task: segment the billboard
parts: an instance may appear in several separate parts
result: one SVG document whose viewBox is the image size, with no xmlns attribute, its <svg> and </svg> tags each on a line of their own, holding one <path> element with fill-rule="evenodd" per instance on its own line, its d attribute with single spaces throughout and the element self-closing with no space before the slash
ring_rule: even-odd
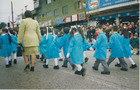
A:
<svg viewBox="0 0 140 90">
<path fill-rule="evenodd" d="M 122 3 L 130 1 L 133 1 L 131 0 L 87 0 L 86 5 L 86 11 L 91 11 L 91 10 L 105 7 L 113 5 Z"/>
</svg>

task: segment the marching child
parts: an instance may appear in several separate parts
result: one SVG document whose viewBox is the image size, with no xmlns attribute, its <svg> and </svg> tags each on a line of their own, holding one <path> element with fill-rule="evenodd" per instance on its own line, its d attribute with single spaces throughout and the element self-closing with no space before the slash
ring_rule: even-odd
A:
<svg viewBox="0 0 140 90">
<path fill-rule="evenodd" d="M 13 42 L 17 43 L 18 42 L 14 41 L 13 37 L 12 39 L 11 37 L 9 33 L 8 34 L 8 29 L 4 28 L 3 30 L 2 28 L 2 35 L 0 37 L 0 41 L 1 47 L 0 56 L 5 57 L 6 67 L 7 68 L 9 68 L 10 67 L 12 62 L 11 61 L 11 51 L 12 53 L 11 46 L 12 41 Z"/>
<path fill-rule="evenodd" d="M 107 38 L 103 31 L 103 30 L 102 26 L 98 26 L 96 29 L 97 34 L 98 34 L 96 42 L 93 44 L 92 48 L 96 49 L 95 50 L 94 56 L 96 59 L 96 60 L 93 67 L 91 67 L 95 70 L 98 70 L 99 64 L 102 63 L 102 65 L 104 69 L 105 70 L 100 73 L 103 74 L 108 74 L 109 76 L 110 72 L 110 71 L 106 61 L 107 52 L 108 44 Z"/>
<path fill-rule="evenodd" d="M 68 59 L 70 55 L 71 59 L 71 63 L 75 64 L 76 68 L 77 66 L 77 71 L 76 69 L 75 74 L 85 76 L 86 72 L 86 71 L 87 70 L 80 65 L 84 63 L 83 60 L 83 44 L 85 39 L 83 35 L 79 34 L 78 30 L 76 28 L 72 28 L 70 33 L 69 44 L 68 50 L 67 53 L 67 57 Z"/>
<path fill-rule="evenodd" d="M 16 32 L 13 32 L 13 34 L 11 34 L 11 39 L 12 37 L 15 42 L 13 42 L 11 43 L 12 47 L 12 53 L 14 58 L 14 62 L 13 60 L 14 64 L 17 64 L 17 58 L 16 60 L 17 56 L 17 48 L 18 44 L 17 41 Z"/>
<path fill-rule="evenodd" d="M 125 62 L 124 57 L 123 46 L 122 48 L 123 41 L 122 37 L 118 32 L 117 34 L 118 28 L 117 26 L 113 26 L 111 33 L 113 33 L 110 38 L 109 43 L 109 48 L 111 49 L 111 53 L 108 61 L 107 64 L 110 65 L 112 61 L 114 61 L 115 58 L 119 58 L 120 63 L 122 68 L 119 70 L 127 71 L 128 69 L 127 63 Z"/>
<path fill-rule="evenodd" d="M 53 68 L 55 69 L 59 69 L 58 60 L 59 56 L 59 52 L 58 48 L 55 43 L 55 40 L 59 37 L 55 36 L 56 35 L 51 32 L 53 32 L 52 29 L 48 28 L 50 29 L 47 29 L 48 31 L 47 35 L 44 37 L 47 38 L 40 43 L 41 44 L 47 44 L 46 53 L 46 58 L 45 56 L 46 60 L 46 64 L 43 65 L 44 68 L 48 68 L 49 61 L 50 59 L 54 59 L 55 64 Z"/>
</svg>

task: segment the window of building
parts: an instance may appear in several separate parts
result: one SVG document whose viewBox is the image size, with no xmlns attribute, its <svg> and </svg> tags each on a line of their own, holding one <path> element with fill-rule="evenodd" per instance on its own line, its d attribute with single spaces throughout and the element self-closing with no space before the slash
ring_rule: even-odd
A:
<svg viewBox="0 0 140 90">
<path fill-rule="evenodd" d="M 59 9 L 55 9 L 54 12 L 54 16 L 59 16 Z"/>
<path fill-rule="evenodd" d="M 68 14 L 68 6 L 64 6 L 63 8 L 62 6 L 62 13 L 64 14 Z"/>
<path fill-rule="evenodd" d="M 50 11 L 46 13 L 47 17 L 50 17 L 51 15 L 51 11 Z"/>
<path fill-rule="evenodd" d="M 81 9 L 81 2 L 80 1 L 76 1 L 75 4 L 75 9 Z"/>
<path fill-rule="evenodd" d="M 52 3 L 51 2 L 51 0 L 46 0 L 46 4 Z"/>
</svg>

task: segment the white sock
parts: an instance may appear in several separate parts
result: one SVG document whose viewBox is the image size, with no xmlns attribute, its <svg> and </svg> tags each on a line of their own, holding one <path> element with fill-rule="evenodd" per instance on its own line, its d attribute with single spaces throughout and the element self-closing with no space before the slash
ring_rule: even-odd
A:
<svg viewBox="0 0 140 90">
<path fill-rule="evenodd" d="M 8 57 L 9 59 L 10 62 L 12 59 L 12 57 L 11 56 Z"/>
<path fill-rule="evenodd" d="M 58 61 L 56 57 L 54 60 L 55 62 L 55 66 L 59 65 L 58 64 Z"/>
<path fill-rule="evenodd" d="M 62 59 L 63 58 L 61 53 L 59 53 L 60 59 Z"/>
<path fill-rule="evenodd" d="M 81 71 L 82 67 L 80 64 L 75 64 L 77 68 L 78 71 Z"/>
<path fill-rule="evenodd" d="M 9 61 L 8 57 L 5 57 L 6 66 L 7 65 L 9 64 Z"/>
<path fill-rule="evenodd" d="M 118 58 L 117 59 L 117 63 L 120 64 L 120 62 Z"/>
<path fill-rule="evenodd" d="M 83 54 L 84 58 L 86 58 L 86 55 L 84 51 Z"/>
<path fill-rule="evenodd" d="M 49 61 L 49 59 L 46 59 L 46 65 L 48 65 Z"/>
<path fill-rule="evenodd" d="M 131 57 L 130 57 L 127 58 L 133 66 L 135 63 Z"/>
<path fill-rule="evenodd" d="M 14 59 L 16 59 L 17 55 L 16 57 L 16 52 L 13 53 Z"/>
</svg>

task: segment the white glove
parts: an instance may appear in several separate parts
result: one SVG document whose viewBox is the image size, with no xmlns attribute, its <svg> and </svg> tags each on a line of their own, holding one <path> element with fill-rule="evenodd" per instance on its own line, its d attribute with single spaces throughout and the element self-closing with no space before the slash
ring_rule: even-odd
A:
<svg viewBox="0 0 140 90">
<path fill-rule="evenodd" d="M 67 56 L 65 57 L 69 58 L 70 57 L 70 53 L 67 53 Z"/>
<path fill-rule="evenodd" d="M 93 51 L 93 48 L 92 47 L 88 48 L 92 51 Z"/>
</svg>

